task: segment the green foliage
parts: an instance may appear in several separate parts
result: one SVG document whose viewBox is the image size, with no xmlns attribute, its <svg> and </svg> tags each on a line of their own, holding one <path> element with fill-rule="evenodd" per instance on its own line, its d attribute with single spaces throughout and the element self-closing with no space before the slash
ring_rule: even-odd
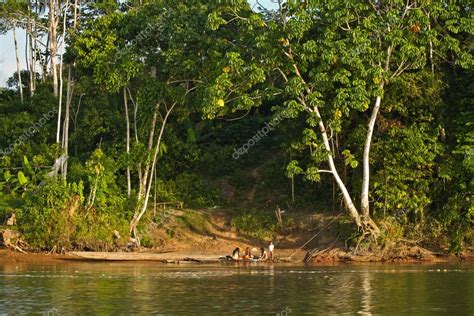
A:
<svg viewBox="0 0 474 316">
<path fill-rule="evenodd" d="M 72 247 L 76 249 L 81 249 L 99 251 L 108 251 L 116 249 L 119 246 L 124 246 L 127 241 L 126 237 L 128 233 L 129 224 L 126 218 L 125 218 L 119 214 L 94 211 L 89 210 L 88 212 L 79 213 L 72 219 L 75 226 L 75 232 L 71 239 Z M 116 229 L 124 239 L 117 241 L 113 233 Z"/>
<path fill-rule="evenodd" d="M 208 235 L 209 233 L 208 223 L 208 219 L 206 215 L 205 214 L 191 211 L 187 211 L 182 215 L 177 217 L 177 218 L 186 229 L 204 235 Z"/>
<path fill-rule="evenodd" d="M 254 238 L 261 239 L 259 240 L 271 239 L 277 231 L 278 225 L 275 219 L 275 216 L 273 212 L 260 211 L 254 208 L 253 209 L 246 211 L 241 212 L 239 215 L 233 217 L 231 224 L 246 234 Z"/>
<path fill-rule="evenodd" d="M 194 207 L 206 207 L 215 205 L 220 200 L 215 185 L 196 174 L 182 173 L 174 179 L 166 182 L 166 190 L 173 193 L 168 195 L 171 201 L 183 201 L 188 205 Z"/>
<path fill-rule="evenodd" d="M 28 193 L 26 197 L 23 212 L 18 219 L 19 225 L 26 240 L 31 246 L 41 249 L 51 249 L 55 246 L 60 249 L 64 247 L 67 248 L 71 247 L 71 240 L 70 238 L 74 231 L 74 227 L 68 213 L 67 209 L 75 196 L 82 194 L 80 185 L 76 191 L 72 185 L 68 185 L 64 181 L 58 180 L 52 180 L 36 190 L 36 192 Z"/>
<path fill-rule="evenodd" d="M 85 208 L 83 204 L 83 187 L 82 182 L 78 183 L 67 184 L 63 181 L 58 179 L 51 179 L 32 193 L 27 193 L 22 210 L 18 217 L 19 228 L 29 245 L 37 249 L 51 250 L 55 247 L 59 250 L 63 248 L 68 249 L 83 249 L 104 250 L 113 248 L 113 229 L 125 234 L 127 230 L 127 221 L 118 213 L 114 213 Z"/>
<path fill-rule="evenodd" d="M 451 75 L 448 81 L 451 87 L 445 101 L 456 106 L 456 111 L 445 110 L 443 124 L 448 132 L 448 141 L 446 145 L 447 150 L 438 164 L 439 174 L 442 179 L 436 188 L 436 195 L 437 211 L 432 215 L 440 221 L 445 232 L 450 237 L 449 246 L 452 252 L 460 252 L 465 246 L 474 244 L 474 205 L 473 201 L 474 183 L 473 151 L 474 141 L 472 126 L 474 119 L 474 106 L 473 84 L 474 72 L 472 68 L 467 71 L 463 71 L 461 75 L 455 76 Z M 439 132 L 447 133 L 444 129 Z"/>
<path fill-rule="evenodd" d="M 26 95 L 26 102 L 20 102 L 17 76 L 9 79 L 9 89 L 0 89 L 0 215 L 10 209 L 18 214 L 19 226 L 32 246 L 47 249 L 54 247 L 104 249 L 113 246 L 111 230 L 118 229 L 123 236 L 128 235 L 127 224 L 142 199 L 139 184 L 153 157 L 153 151 L 167 111 L 175 105 L 162 136 L 156 169 L 156 201 L 183 201 L 187 206 L 206 207 L 221 204 L 216 183 L 228 182 L 240 197 L 253 190 L 271 204 L 288 202 L 289 183 L 284 174 L 291 178 L 296 187 L 296 205 L 312 209 L 315 204 L 322 210 L 338 204 L 339 194 L 332 196 L 328 158 L 332 158 L 342 180 L 357 205 L 362 173 L 362 154 L 367 133 L 367 122 L 377 97 L 383 98 L 375 125 L 370 158 L 370 204 L 382 229 L 382 244 L 403 236 L 423 235 L 438 240 L 457 253 L 473 241 L 473 114 L 472 6 L 467 0 L 395 1 L 286 1 L 276 14 L 252 11 L 247 0 L 193 1 L 149 1 L 123 4 L 112 1 L 83 4 L 77 28 L 66 34 L 67 52 L 61 58 L 73 68 L 75 93 L 71 99 L 67 182 L 47 176 L 56 160 L 65 150 L 55 143 L 57 113 L 50 75 L 42 73 L 34 95 Z M 273 214 L 253 209 L 235 216 L 233 224 L 254 238 L 270 238 L 277 230 Z M 28 9 L 24 3 L 9 1 L 0 5 L 0 33 L 15 26 L 25 27 L 21 19 Z M 235 159 L 235 152 L 275 117 L 279 118 L 277 126 L 246 153 Z M 204 234 L 201 217 L 186 212 L 180 219 L 184 226 Z M 29 72 L 21 71 L 25 92 L 28 88 Z M 131 192 L 127 197 L 127 170 L 130 174 Z M 130 152 L 126 150 L 127 127 L 130 134 Z M 176 231 L 170 228 L 169 235 L 175 237 Z M 125 113 L 124 92 L 128 107 Z"/>
<path fill-rule="evenodd" d="M 90 205 L 94 205 L 100 209 L 120 209 L 124 202 L 123 193 L 121 193 L 116 183 L 116 175 L 117 165 L 113 158 L 108 157 L 102 150 L 98 149 L 93 152 L 90 158 L 85 164 L 85 171 L 87 178 L 87 182 L 89 185 L 89 195 L 87 203 Z"/>
<path fill-rule="evenodd" d="M 375 205 L 379 211 L 384 210 L 388 213 L 395 214 L 404 218 L 405 223 L 411 220 L 422 220 L 432 201 L 430 195 L 430 185 L 435 172 L 435 160 L 441 151 L 441 147 L 438 143 L 438 138 L 436 133 L 430 134 L 423 125 L 410 127 L 398 128 L 391 130 L 386 141 L 377 143 L 375 147 L 380 151 L 380 158 L 383 163 L 384 168 L 378 172 L 374 178 L 374 191 L 378 201 Z M 400 152 L 400 148 L 405 149 Z"/>
</svg>

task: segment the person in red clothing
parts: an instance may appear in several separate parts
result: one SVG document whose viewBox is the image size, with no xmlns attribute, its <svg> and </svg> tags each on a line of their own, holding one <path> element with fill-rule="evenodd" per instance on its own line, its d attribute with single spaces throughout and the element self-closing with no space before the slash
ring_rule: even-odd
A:
<svg viewBox="0 0 474 316">
<path fill-rule="evenodd" d="M 253 259 L 253 256 L 252 255 L 249 247 L 246 247 L 244 256 L 243 257 L 244 261 L 245 260 Z"/>
</svg>

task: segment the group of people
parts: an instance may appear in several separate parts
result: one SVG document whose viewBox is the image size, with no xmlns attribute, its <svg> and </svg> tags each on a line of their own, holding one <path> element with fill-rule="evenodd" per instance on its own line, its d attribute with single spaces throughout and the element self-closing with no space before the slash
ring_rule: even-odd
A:
<svg viewBox="0 0 474 316">
<path fill-rule="evenodd" d="M 246 247 L 244 254 L 241 257 L 240 249 L 239 247 L 235 248 L 232 254 L 231 259 L 234 260 L 250 260 L 265 261 L 269 260 L 273 261 L 274 255 L 274 246 L 273 242 L 270 242 L 268 249 L 268 253 L 265 248 L 261 247 L 260 250 L 260 255 L 258 256 L 254 256 L 251 251 L 249 247 Z"/>
</svg>

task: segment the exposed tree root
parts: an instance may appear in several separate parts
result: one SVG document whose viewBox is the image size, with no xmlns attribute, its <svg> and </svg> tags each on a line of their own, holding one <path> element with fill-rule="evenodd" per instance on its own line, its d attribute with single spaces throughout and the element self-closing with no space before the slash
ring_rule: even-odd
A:
<svg viewBox="0 0 474 316">
<path fill-rule="evenodd" d="M 386 244 L 382 247 L 375 247 L 371 245 L 370 250 L 358 251 L 361 242 L 367 235 L 361 235 L 358 240 L 355 251 L 347 249 L 334 248 L 331 246 L 323 250 L 315 249 L 308 251 L 305 258 L 305 262 L 327 263 L 338 262 L 435 262 L 451 260 L 470 260 L 471 257 L 466 255 L 456 256 L 453 254 L 429 250 L 419 245 L 415 244 L 411 241 L 407 242 L 399 240 L 388 245 Z"/>
</svg>

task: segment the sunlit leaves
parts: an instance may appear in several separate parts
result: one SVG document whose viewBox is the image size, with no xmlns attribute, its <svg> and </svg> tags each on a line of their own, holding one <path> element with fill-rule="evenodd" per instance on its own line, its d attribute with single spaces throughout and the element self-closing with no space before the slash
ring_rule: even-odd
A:
<svg viewBox="0 0 474 316">
<path fill-rule="evenodd" d="M 120 38 L 116 28 L 124 20 L 124 15 L 120 13 L 113 13 L 99 18 L 73 38 L 71 49 L 74 55 L 76 55 L 78 66 L 85 68 L 92 68 L 94 72 L 94 79 L 96 83 L 103 84 L 111 91 L 116 92 L 140 72 L 142 66 L 138 59 L 138 56 L 134 55 L 130 49 L 123 46 L 124 39 Z"/>
<path fill-rule="evenodd" d="M 210 29 L 215 31 L 216 30 L 222 25 L 226 23 L 226 20 L 221 17 L 215 10 L 208 15 L 208 26 Z"/>
<path fill-rule="evenodd" d="M 304 83 L 302 81 L 299 77 L 295 76 L 295 77 L 290 78 L 288 82 L 285 87 L 285 92 L 290 96 L 298 96 L 304 91 L 305 87 Z"/>
<path fill-rule="evenodd" d="M 304 175 L 304 178 L 309 181 L 316 182 L 320 181 L 321 177 L 317 167 L 308 167 Z"/>
<path fill-rule="evenodd" d="M 350 152 L 351 151 L 347 149 L 342 152 L 342 156 L 344 157 L 344 163 L 346 166 L 348 165 L 355 169 L 358 165 L 358 161 L 357 161 L 355 156 Z"/>
</svg>

